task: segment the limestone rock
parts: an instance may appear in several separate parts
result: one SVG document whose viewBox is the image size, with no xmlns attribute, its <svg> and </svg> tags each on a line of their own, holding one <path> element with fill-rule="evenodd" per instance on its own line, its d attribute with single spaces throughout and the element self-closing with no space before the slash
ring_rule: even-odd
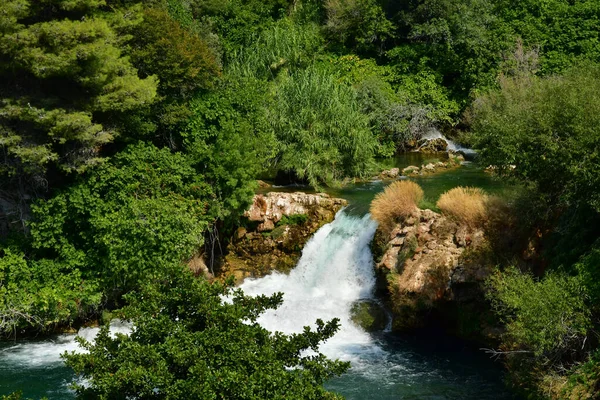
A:
<svg viewBox="0 0 600 400">
<path fill-rule="evenodd" d="M 402 170 L 402 174 L 405 175 L 416 174 L 419 172 L 420 168 L 416 166 L 410 166 L 408 167 L 407 167 Z"/>
<path fill-rule="evenodd" d="M 380 177 L 383 179 L 394 179 L 399 177 L 400 176 L 400 172 L 399 168 L 392 168 L 392 169 L 381 172 Z"/>
<path fill-rule="evenodd" d="M 466 263 L 463 256 L 466 249 L 473 250 L 482 246 L 486 240 L 481 230 L 472 231 L 431 210 L 421 210 L 412 220 L 406 219 L 403 224 L 398 224 L 386 235 L 384 240 L 379 240 L 385 232 L 377 231 L 375 243 L 380 243 L 382 251 L 374 253 L 381 254 L 376 265 L 378 272 L 386 277 L 388 293 L 394 318 L 393 328 L 397 330 L 412 329 L 420 326 L 423 321 L 422 317 L 440 305 L 468 299 L 473 292 L 472 288 L 486 279 L 492 271 L 488 268 L 474 262 Z"/>
<path fill-rule="evenodd" d="M 310 194 L 299 192 L 293 193 L 272 192 L 265 194 L 255 195 L 252 205 L 244 214 L 246 221 L 245 227 L 239 227 L 227 249 L 227 253 L 218 271 L 218 275 L 225 276 L 233 275 L 238 283 L 247 277 L 256 277 L 263 276 L 275 270 L 286 272 L 294 267 L 301 254 L 302 247 L 311 236 L 323 225 L 332 221 L 339 210 L 348 203 L 345 200 L 331 197 L 325 193 Z"/>
<path fill-rule="evenodd" d="M 427 140 L 419 146 L 419 151 L 423 153 L 428 153 L 447 152 L 448 144 L 446 140 L 442 138 L 436 138 L 434 139 Z"/>
</svg>

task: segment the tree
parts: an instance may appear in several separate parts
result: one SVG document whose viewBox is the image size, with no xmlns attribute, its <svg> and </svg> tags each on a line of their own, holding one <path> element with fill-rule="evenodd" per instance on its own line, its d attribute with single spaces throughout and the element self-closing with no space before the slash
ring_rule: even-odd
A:
<svg viewBox="0 0 600 400">
<path fill-rule="evenodd" d="M 208 42 L 190 27 L 186 27 L 170 16 L 166 8 L 150 8 L 143 11 L 143 22 L 131 29 L 132 40 L 128 44 L 128 54 L 142 77 L 155 76 L 159 79 L 157 100 L 141 118 L 154 124 L 159 134 L 167 140 L 163 143 L 177 148 L 174 138 L 191 115 L 188 103 L 199 91 L 210 90 L 220 75 L 220 63 L 215 50 L 210 47 Z M 132 135 L 140 136 L 142 129 L 134 125 Z"/>
<path fill-rule="evenodd" d="M 100 280 L 102 290 L 108 300 L 118 301 L 121 294 L 137 287 L 173 260 L 185 261 L 203 245 L 203 236 L 209 221 L 208 205 L 212 198 L 212 191 L 197 173 L 186 156 L 145 144 L 130 146 L 108 163 L 94 170 L 78 183 L 59 193 L 49 200 L 35 204 L 31 232 L 32 244 L 38 256 L 56 260 L 68 266 L 70 270 L 79 270 L 85 278 Z"/>
<path fill-rule="evenodd" d="M 325 10 L 327 15 L 327 19 L 325 27 L 330 36 L 339 42 L 351 48 L 356 48 L 358 51 L 376 53 L 381 51 L 383 42 L 392 36 L 395 26 L 387 19 L 383 10 L 376 0 L 327 0 L 325 3 Z"/>
<path fill-rule="evenodd" d="M 65 362 L 89 383 L 83 385 L 75 383 L 78 398 L 93 399 L 122 398 L 157 399 L 334 399 L 334 395 L 325 391 L 322 385 L 326 380 L 347 370 L 349 363 L 329 360 L 318 352 L 319 343 L 331 337 L 339 327 L 337 319 L 326 323 L 318 320 L 316 330 L 306 327 L 303 333 L 288 335 L 268 332 L 255 321 L 265 310 L 276 308 L 282 301 L 281 293 L 270 296 L 248 297 L 226 285 L 208 283 L 197 279 L 179 266 L 173 266 L 165 275 L 144 287 L 142 292 L 128 295 L 129 304 L 122 310 L 122 316 L 132 321 L 133 329 L 130 335 L 111 336 L 106 326 L 102 328 L 93 345 L 79 337 L 79 342 L 89 353 L 64 354 Z M 224 301 L 223 296 L 227 296 L 232 300 Z"/>
<path fill-rule="evenodd" d="M 451 88 L 455 94 L 465 99 L 474 87 L 485 87 L 493 85 L 501 55 L 514 42 L 509 30 L 495 14 L 493 0 L 425 0 L 416 2 L 406 2 L 403 8 L 397 15 L 398 24 L 407 43 L 402 44 L 391 52 L 392 59 L 401 69 L 412 64 L 411 73 L 415 73 L 430 69 L 441 75 L 445 86 Z"/>
<path fill-rule="evenodd" d="M 252 78 L 235 77 L 223 79 L 212 93 L 198 94 L 190 103 L 192 115 L 185 130 L 181 133 L 183 146 L 192 161 L 194 167 L 213 188 L 217 200 L 211 204 L 210 212 L 214 220 L 234 220 L 243 213 L 250 204 L 254 193 L 256 176 L 266 168 L 273 156 L 276 145 L 272 129 L 267 118 L 266 110 L 269 102 L 268 89 L 262 82 Z"/>
<path fill-rule="evenodd" d="M 590 311 L 585 302 L 585 290 L 580 279 L 553 272 L 540 280 L 535 280 L 532 275 L 521 273 L 513 267 L 501 274 L 497 273 L 488 280 L 490 290 L 487 294 L 494 309 L 506 325 L 506 330 L 502 337 L 501 349 L 507 356 L 506 360 L 514 383 L 519 386 L 533 386 L 540 385 L 540 379 L 544 374 L 563 373 L 577 361 L 585 358 L 587 335 L 591 333 L 592 323 Z"/>
<path fill-rule="evenodd" d="M 5 155 L 2 166 L 2 174 L 12 176 L 23 172 L 43 174 L 48 166 L 53 164 L 65 171 L 82 171 L 100 161 L 99 152 L 101 146 L 110 142 L 119 134 L 119 127 L 110 122 L 117 116 L 147 105 L 155 99 L 157 81 L 152 75 L 140 80 L 136 70 L 122 53 L 123 39 L 119 37 L 119 28 L 139 23 L 140 9 L 136 8 L 105 14 L 98 11 L 103 1 L 61 1 L 54 5 L 47 2 L 32 2 L 25 0 L 9 0 L 1 5 L 2 22 L 0 26 L 0 77 L 6 83 L 0 91 L 0 129 L 2 133 L 1 145 Z"/>
<path fill-rule="evenodd" d="M 73 176 L 101 163 L 105 160 L 102 150 L 123 132 L 124 122 L 131 115 L 151 104 L 156 97 L 157 81 L 153 75 L 141 78 L 123 51 L 125 42 L 129 37 L 122 32 L 141 21 L 140 6 L 103 12 L 103 0 L 48 1 L 8 0 L 0 4 L 0 79 L 3 83 L 0 87 L 0 150 L 2 154 L 0 165 L 0 213 L 9 228 L 17 226 L 26 231 L 25 222 L 30 216 L 29 205 L 30 199 L 42 196 Z"/>
<path fill-rule="evenodd" d="M 600 166 L 598 151 L 600 147 L 600 94 L 600 66 L 587 63 L 571 69 L 563 75 L 540 78 L 530 75 L 501 78 L 500 90 L 492 91 L 476 100 L 472 108 L 474 139 L 483 163 L 495 165 L 501 170 L 535 186 L 540 193 L 547 197 L 550 205 L 556 207 L 586 205 L 600 213 Z"/>
</svg>

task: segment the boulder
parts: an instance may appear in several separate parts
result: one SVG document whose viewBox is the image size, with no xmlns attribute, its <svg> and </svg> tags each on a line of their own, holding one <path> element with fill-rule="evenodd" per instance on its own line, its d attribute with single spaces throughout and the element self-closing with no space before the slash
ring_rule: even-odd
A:
<svg viewBox="0 0 600 400">
<path fill-rule="evenodd" d="M 395 179 L 399 177 L 400 173 L 400 172 L 399 168 L 393 168 L 389 170 L 383 170 L 385 171 L 381 172 L 380 177 L 383 179 Z"/>
<path fill-rule="evenodd" d="M 370 299 L 362 299 L 354 303 L 351 308 L 351 320 L 356 324 L 368 332 L 382 331 L 387 327 L 388 321 L 388 315 L 381 305 L 375 301 Z"/>
<path fill-rule="evenodd" d="M 402 170 L 402 174 L 405 175 L 417 174 L 419 172 L 420 168 L 416 166 L 410 166 L 408 167 L 407 167 Z"/>
<path fill-rule="evenodd" d="M 427 316 L 435 309 L 441 309 L 449 303 L 454 303 L 478 297 L 478 286 L 490 275 L 491 270 L 480 263 L 468 261 L 463 256 L 468 248 L 468 254 L 473 254 L 485 244 L 485 238 L 482 231 L 468 229 L 431 210 L 421 210 L 415 217 L 398 224 L 389 231 L 378 230 L 374 242 L 374 254 L 377 254 L 376 267 L 379 276 L 384 276 L 393 319 L 392 326 L 394 330 L 410 330 L 426 325 Z"/>
<path fill-rule="evenodd" d="M 430 153 L 447 152 L 448 144 L 446 140 L 442 138 L 436 138 L 434 139 L 427 140 L 419 146 L 419 151 L 423 153 Z"/>
</svg>

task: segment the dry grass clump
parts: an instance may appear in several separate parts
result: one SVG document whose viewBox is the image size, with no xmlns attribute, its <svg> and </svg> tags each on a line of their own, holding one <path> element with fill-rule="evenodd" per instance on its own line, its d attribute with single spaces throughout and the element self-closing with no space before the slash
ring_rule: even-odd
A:
<svg viewBox="0 0 600 400">
<path fill-rule="evenodd" d="M 410 181 L 396 181 L 389 185 L 383 192 L 378 194 L 372 202 L 370 208 L 371 217 L 384 228 L 390 228 L 396 221 L 407 218 L 416 209 L 418 204 L 423 198 L 424 193 L 418 184 Z"/>
<path fill-rule="evenodd" d="M 472 228 L 479 227 L 483 225 L 487 218 L 487 206 L 488 196 L 481 188 L 461 187 L 456 187 L 441 195 L 437 203 L 437 207 L 446 215 Z"/>
</svg>

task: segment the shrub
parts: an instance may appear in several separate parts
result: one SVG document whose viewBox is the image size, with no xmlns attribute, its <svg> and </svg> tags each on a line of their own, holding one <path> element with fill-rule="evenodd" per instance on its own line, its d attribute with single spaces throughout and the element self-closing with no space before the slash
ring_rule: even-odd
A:
<svg viewBox="0 0 600 400">
<path fill-rule="evenodd" d="M 486 219 L 486 205 L 488 198 L 484 191 L 478 188 L 462 187 L 457 187 L 442 194 L 437 203 L 437 207 L 445 214 L 461 223 L 465 224 L 470 227 L 480 226 Z"/>
<path fill-rule="evenodd" d="M 423 199 L 423 191 L 418 184 L 411 181 L 396 181 L 391 184 L 381 193 L 377 195 L 371 204 L 370 211 L 372 218 L 380 224 L 384 229 L 388 228 L 399 219 L 403 219 L 409 216 L 417 208 L 417 204 Z"/>
</svg>

